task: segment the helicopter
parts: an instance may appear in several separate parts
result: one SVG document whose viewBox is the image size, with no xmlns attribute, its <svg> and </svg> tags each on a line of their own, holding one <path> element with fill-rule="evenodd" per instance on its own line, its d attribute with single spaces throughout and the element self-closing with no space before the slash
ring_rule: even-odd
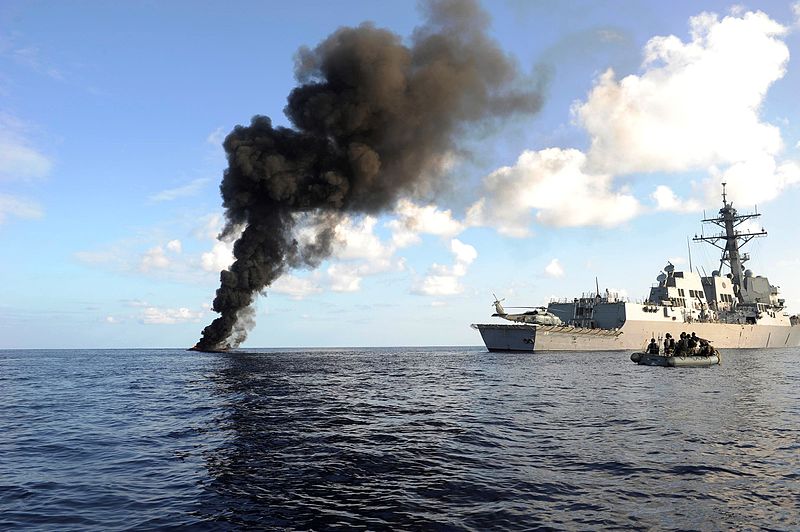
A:
<svg viewBox="0 0 800 532">
<path fill-rule="evenodd" d="M 528 323 L 538 325 L 562 325 L 562 320 L 552 313 L 548 311 L 546 307 L 508 307 L 512 308 L 533 309 L 522 313 L 512 314 L 507 313 L 501 303 L 506 299 L 500 299 L 493 293 L 495 301 L 493 303 L 496 312 L 491 316 L 495 317 L 499 317 L 510 321 L 522 323 Z"/>
</svg>

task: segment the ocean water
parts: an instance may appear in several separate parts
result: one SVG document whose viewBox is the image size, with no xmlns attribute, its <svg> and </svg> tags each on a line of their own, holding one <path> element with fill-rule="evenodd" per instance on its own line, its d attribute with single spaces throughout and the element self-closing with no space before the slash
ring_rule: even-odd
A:
<svg viewBox="0 0 800 532">
<path fill-rule="evenodd" d="M 260 529 L 534 530 L 661 529 L 665 530 L 800 529 L 800 350 L 725 351 L 722 366 L 698 369 L 651 368 L 634 365 L 626 352 L 586 353 L 493 354 L 481 348 L 398 348 L 388 349 L 262 350 L 210 354 L 173 350 L 0 350 L 0 529 L 79 530 L 160 529 L 215 530 Z"/>
</svg>

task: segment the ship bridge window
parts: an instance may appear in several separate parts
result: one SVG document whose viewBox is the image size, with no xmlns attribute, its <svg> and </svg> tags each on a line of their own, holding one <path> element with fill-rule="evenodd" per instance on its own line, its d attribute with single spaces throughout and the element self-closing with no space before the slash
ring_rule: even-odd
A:
<svg viewBox="0 0 800 532">
<path fill-rule="evenodd" d="M 679 288 L 678 290 L 678 294 L 680 297 L 684 297 L 685 293 L 684 294 L 684 289 Z"/>
</svg>

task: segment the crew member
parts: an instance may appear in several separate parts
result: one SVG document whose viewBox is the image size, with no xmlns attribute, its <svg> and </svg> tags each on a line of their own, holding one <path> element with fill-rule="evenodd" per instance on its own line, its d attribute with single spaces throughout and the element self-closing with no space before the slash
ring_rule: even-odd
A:
<svg viewBox="0 0 800 532">
<path fill-rule="evenodd" d="M 675 349 L 675 341 L 673 337 L 672 337 L 670 333 L 666 333 L 664 341 L 664 350 L 665 354 L 670 354 L 674 353 Z"/>
<path fill-rule="evenodd" d="M 699 340 L 695 333 L 693 331 L 688 339 L 688 346 L 691 350 L 692 349 L 696 348 L 698 346 Z"/>
<path fill-rule="evenodd" d="M 647 348 L 647 352 L 650 354 L 658 354 L 659 352 L 659 347 L 657 343 L 654 338 L 651 338 L 650 342 Z"/>
<path fill-rule="evenodd" d="M 676 348 L 676 356 L 685 356 L 688 349 L 687 335 L 685 332 L 681 332 L 679 341 Z"/>
<path fill-rule="evenodd" d="M 698 337 L 697 339 L 699 344 L 699 354 L 705 356 L 709 356 L 713 354 L 713 349 L 710 344 L 710 343 L 707 339 Z"/>
</svg>

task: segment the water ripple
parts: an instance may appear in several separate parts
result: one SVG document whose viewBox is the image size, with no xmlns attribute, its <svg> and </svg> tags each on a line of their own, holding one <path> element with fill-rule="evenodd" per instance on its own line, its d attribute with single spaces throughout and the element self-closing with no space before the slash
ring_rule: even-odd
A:
<svg viewBox="0 0 800 532">
<path fill-rule="evenodd" d="M 215 355 L 171 350 L 69 351 L 0 351 L 0 529 L 102 530 L 117 529 L 337 529 L 546 530 L 605 529 L 659 530 L 800 529 L 797 487 L 800 477 L 800 373 L 797 350 L 726 353 L 724 366 L 699 370 L 644 368 L 630 363 L 626 353 L 491 354 L 479 349 L 268 350 Z"/>
</svg>

